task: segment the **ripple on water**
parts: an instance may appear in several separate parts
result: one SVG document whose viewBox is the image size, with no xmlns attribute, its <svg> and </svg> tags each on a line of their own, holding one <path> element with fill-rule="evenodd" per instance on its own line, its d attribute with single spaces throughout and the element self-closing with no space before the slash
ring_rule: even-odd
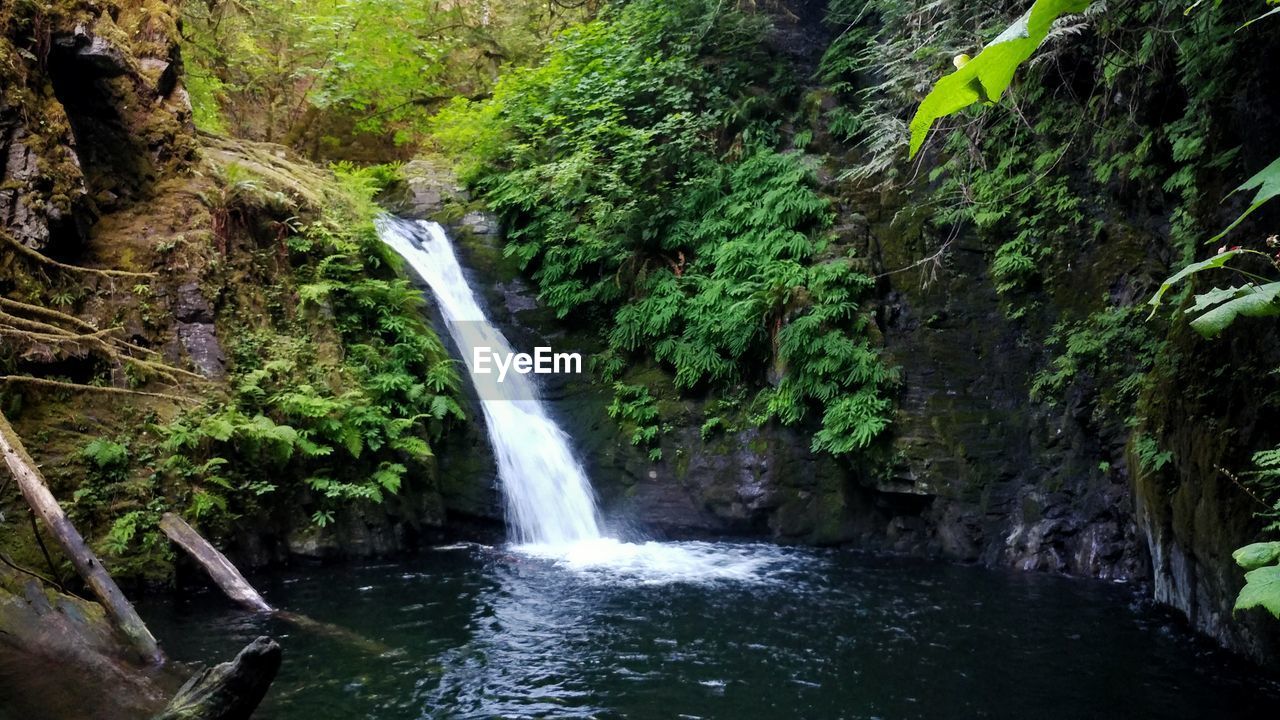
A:
<svg viewBox="0 0 1280 720">
<path fill-rule="evenodd" d="M 381 567 L 330 567 L 258 580 L 272 603 L 340 625 L 400 651 L 376 658 L 328 638 L 244 616 L 210 593 L 196 600 L 146 600 L 140 608 L 175 659 L 206 660 L 229 657 L 256 632 L 284 633 L 286 662 L 258 720 L 485 718 L 753 718 L 1035 718 L 1039 720 L 1185 720 L 1270 717 L 1280 693 L 1268 678 L 1200 644 L 1172 616 L 1132 602 L 1132 592 L 1114 585 L 827 551 L 746 544 L 601 542 L 564 547 L 460 547 Z"/>
</svg>

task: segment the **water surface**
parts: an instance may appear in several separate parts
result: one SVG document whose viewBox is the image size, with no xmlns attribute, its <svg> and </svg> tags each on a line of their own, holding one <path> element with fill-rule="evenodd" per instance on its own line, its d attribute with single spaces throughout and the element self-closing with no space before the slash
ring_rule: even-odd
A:
<svg viewBox="0 0 1280 720">
<path fill-rule="evenodd" d="M 1112 584 L 829 551 L 754 545 L 688 543 L 583 550 L 576 556 L 525 549 L 454 546 L 397 563 L 314 569 L 256 579 L 272 604 L 343 626 L 393 649 L 377 656 L 340 639 L 239 612 L 211 593 L 184 599 L 152 598 L 140 608 L 175 659 L 225 658 L 260 633 L 276 635 L 285 647 L 285 666 L 258 716 L 264 720 L 471 718 L 1035 718 L 1039 720 L 1094 718 L 1252 718 L 1273 716 L 1280 698 L 1277 684 L 1192 637 L 1171 615 L 1139 603 L 1130 589 Z M 687 554 L 665 570 L 645 553 L 670 558 Z"/>
</svg>

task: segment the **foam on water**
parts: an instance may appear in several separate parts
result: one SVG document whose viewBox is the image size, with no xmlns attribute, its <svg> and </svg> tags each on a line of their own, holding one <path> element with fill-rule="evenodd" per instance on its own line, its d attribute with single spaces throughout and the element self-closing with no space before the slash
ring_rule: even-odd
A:
<svg viewBox="0 0 1280 720">
<path fill-rule="evenodd" d="M 514 546 L 515 551 L 524 555 L 550 561 L 556 566 L 598 580 L 619 580 L 649 584 L 714 582 L 718 581 L 761 582 L 791 562 L 783 549 L 771 546 L 699 542 L 654 542 L 630 543 L 604 537 L 597 539 L 561 545 L 541 544 L 526 544 Z"/>
</svg>

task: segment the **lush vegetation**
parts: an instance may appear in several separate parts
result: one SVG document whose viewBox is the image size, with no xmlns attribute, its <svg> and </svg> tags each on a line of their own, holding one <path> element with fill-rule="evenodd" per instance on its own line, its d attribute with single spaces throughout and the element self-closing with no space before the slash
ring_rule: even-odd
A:
<svg viewBox="0 0 1280 720">
<path fill-rule="evenodd" d="M 354 2 L 347 0 L 213 0 L 182 3 L 186 81 L 200 128 L 292 145 L 318 157 L 386 160 L 390 154 L 411 152 L 423 136 L 426 119 L 451 97 L 485 95 L 503 63 L 521 63 L 536 53 L 556 30 L 592 9 L 592 2 L 564 5 L 530 0 L 489 0 L 483 3 L 389 0 Z"/>
<path fill-rule="evenodd" d="M 539 66 L 504 74 L 488 101 L 457 100 L 436 119 L 436 135 L 444 146 L 468 161 L 468 178 L 510 225 L 507 252 L 519 259 L 537 282 L 542 300 L 562 317 L 581 316 L 601 326 L 609 344 L 599 366 L 606 378 L 620 377 L 637 359 L 648 357 L 672 371 L 677 389 L 687 392 L 725 391 L 743 384 L 760 389 L 753 406 L 755 420 L 793 424 L 816 417 L 813 448 L 841 455 L 868 446 L 888 424 L 893 371 L 883 363 L 866 329 L 872 320 L 860 303 L 873 281 L 831 234 L 832 208 L 816 191 L 813 172 L 780 130 L 796 88 L 788 67 L 762 48 L 763 17 L 702 0 L 630 2 L 562 35 Z M 654 441 L 652 414 L 630 409 L 646 395 L 622 383 L 616 410 L 645 420 L 634 439 L 645 445 Z"/>
<path fill-rule="evenodd" d="M 1136 3 L 1095 18 L 1100 39 L 1108 36 L 1108 27 L 1143 28 L 1142 43 L 1134 50 L 1116 42 L 1074 62 L 1097 58 L 1086 96 L 1077 85 L 1031 84 L 1005 114 L 954 129 L 943 145 L 942 161 L 931 177 L 941 180 L 939 220 L 968 221 L 983 230 L 1001 232 L 1001 243 L 994 249 L 991 273 L 999 291 L 1011 297 L 1010 314 L 1015 318 L 1026 312 L 1025 290 L 1052 287 L 1053 254 L 1061 241 L 1093 224 L 1095 232 L 1107 222 L 1106 215 L 1087 215 L 1082 198 L 1104 195 L 1101 189 L 1157 181 L 1165 194 L 1180 198 L 1169 219 L 1171 242 L 1185 263 L 1193 259 L 1213 215 L 1204 209 L 1203 175 L 1234 166 L 1239 147 L 1222 146 L 1214 112 L 1237 87 L 1220 69 L 1254 49 L 1229 37 L 1259 20 L 1258 10 L 1196 4 L 1179 13 L 1172 4 Z M 1036 59 L 1062 63 L 1051 41 L 1079 34 L 1091 17 L 1059 18 L 1065 13 L 1082 13 L 1088 4 L 1066 0 L 1040 0 L 971 60 L 963 51 L 954 56 L 955 71 L 940 80 L 920 104 L 910 124 L 909 156 L 917 153 L 934 123 L 975 103 L 996 104 L 1008 88 L 1015 72 L 1041 45 L 1050 44 L 1050 54 Z M 1140 390 L 1164 345 L 1134 321 L 1136 306 L 1109 307 L 1073 324 L 1058 324 L 1049 344 L 1063 349 L 1033 384 L 1033 393 L 1053 398 L 1080 376 L 1121 372 L 1095 405 L 1095 414 L 1131 413 L 1138 407 Z M 1201 272 L 1231 269 L 1244 283 L 1197 293 L 1185 311 L 1192 328 L 1206 337 L 1217 337 L 1239 318 L 1280 316 L 1280 283 L 1265 276 L 1280 269 L 1274 234 L 1256 249 L 1223 246 L 1207 259 L 1190 263 L 1162 283 L 1150 300 L 1153 317 L 1166 293 Z M 1248 571 L 1236 608 L 1264 607 L 1280 618 L 1280 544 L 1260 543 L 1238 550 L 1235 560 Z M 1132 70 L 1168 71 L 1189 96 L 1180 119 L 1144 119 Z M 867 143 L 872 165 L 888 162 L 877 154 L 891 150 L 892 106 L 882 101 L 845 120 L 848 134 Z M 1255 454 L 1257 469 L 1242 488 L 1264 508 L 1260 514 L 1272 519 L 1263 532 L 1275 532 L 1280 499 L 1275 478 L 1275 450 Z M 885 27 L 846 41 L 867 47 L 852 56 L 866 61 L 872 49 L 901 53 L 906 39 L 892 35 L 915 11 L 884 6 Z M 1279 159 L 1236 189 L 1256 192 L 1242 215 L 1206 242 L 1215 245 L 1280 191 Z M 1149 436 L 1139 433 L 1133 446 L 1144 471 L 1158 470 L 1173 458 Z M 893 74 L 872 87 L 876 93 L 918 77 L 919 67 L 904 62 L 882 66 Z M 992 9 L 944 11 L 936 27 L 973 19 L 990 23 Z M 865 69 L 840 54 L 827 56 L 826 71 L 834 80 Z M 1135 98 L 1118 125 L 1107 104 L 1124 95 Z M 1093 150 L 1097 156 L 1079 163 L 1074 146 Z M 1062 128 L 1061 117 L 1080 116 L 1076 127 Z M 1142 425 L 1141 417 L 1130 415 L 1129 426 Z M 1173 173 L 1161 177 L 1159 169 L 1173 165 Z M 1162 40 L 1157 33 L 1164 26 L 1172 32 Z M 1106 361 L 1120 355 L 1129 362 Z"/>
<path fill-rule="evenodd" d="M 71 510 L 88 528 L 109 522 L 103 541 L 119 572 L 165 578 L 171 553 L 157 526 L 162 513 L 176 510 L 217 536 L 250 519 L 265 520 L 285 511 L 324 527 L 341 513 L 380 502 L 412 483 L 429 488 L 434 474 L 433 441 L 464 414 L 457 401 L 459 376 L 436 334 L 424 324 L 422 293 L 399 275 L 399 259 L 375 236 L 373 195 L 391 175 L 379 167 L 361 171 L 340 167 L 333 178 L 251 150 L 218 166 L 217 191 L 206 197 L 225 237 L 220 243 L 225 272 L 247 272 L 244 291 L 263 295 L 244 298 L 245 311 L 223 319 L 231 331 L 229 395 L 216 394 L 173 417 L 140 417 L 144 435 L 90 441 L 81 454 L 89 478 L 75 495 Z M 243 243 L 266 228 L 271 243 Z"/>
<path fill-rule="evenodd" d="M 895 270 L 874 266 L 875 253 L 838 228 L 872 192 L 883 207 L 923 217 L 922 242 L 938 240 L 939 267 L 953 238 L 974 239 L 988 266 L 970 281 L 990 284 L 1019 347 L 1036 347 L 1027 390 L 1038 411 L 1066 411 L 1112 448 L 1124 447 L 1134 481 L 1173 484 L 1191 461 L 1176 454 L 1162 393 L 1212 394 L 1229 366 L 1192 378 L 1188 356 L 1218 352 L 1246 324 L 1280 315 L 1280 240 L 1264 230 L 1280 188 L 1276 142 L 1248 135 L 1273 117 L 1275 107 L 1242 108 L 1240 99 L 1274 84 L 1265 34 L 1275 2 L 1019 0 L 973 3 L 830 0 L 830 43 L 813 77 L 770 36 L 774 5 L 701 0 L 419 2 L 327 0 L 211 0 L 182 4 L 180 25 L 165 4 L 144 8 L 147 31 L 179 30 L 196 125 L 209 133 L 276 142 L 323 160 L 389 160 L 436 148 L 455 158 L 464 179 L 505 222 L 505 250 L 534 281 L 543 303 L 565 321 L 598 330 L 602 348 L 593 368 L 615 395 L 607 411 L 653 462 L 661 461 L 673 395 L 702 400 L 702 438 L 772 421 L 806 431 L 812 448 L 863 466 L 893 417 L 897 371 L 882 350 L 877 316 Z M 335 178 L 268 148 L 205 137 L 218 161 L 184 171 L 182 192 L 197 194 L 212 227 L 193 276 L 231 295 L 216 320 L 231 361 L 225 387 L 200 388 L 207 401 L 178 412 L 131 408 L 125 421 L 146 431 L 95 438 L 71 458 L 85 474 L 69 506 L 130 573 L 164 575 L 168 549 L 154 528 L 161 514 L 176 509 L 216 533 L 273 513 L 294 513 L 320 527 L 432 477 L 432 447 L 462 415 L 454 366 L 421 317 L 421 300 L 372 231 L 373 195 L 395 170 L 337 165 Z M 1264 428 L 1214 428 L 1230 439 L 1239 473 L 1223 472 L 1258 511 L 1258 540 L 1235 554 L 1249 575 L 1236 607 L 1279 610 L 1280 439 Z M 26 371 L 33 358 L 68 374 L 67 384 L 143 392 L 194 380 L 127 340 L 42 339 L 27 319 L 27 344 L 0 349 L 6 372 Z M 11 273 L 3 292 L 73 323 L 92 295 L 74 275 Z M 160 303 L 146 271 L 125 291 L 131 306 L 112 319 L 158 336 Z M 158 251 L 168 272 L 189 260 L 174 242 Z"/>
</svg>

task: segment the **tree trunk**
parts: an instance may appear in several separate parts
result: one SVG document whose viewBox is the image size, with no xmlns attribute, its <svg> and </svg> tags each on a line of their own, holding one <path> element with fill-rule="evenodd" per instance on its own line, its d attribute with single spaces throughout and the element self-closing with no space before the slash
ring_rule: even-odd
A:
<svg viewBox="0 0 1280 720">
<path fill-rule="evenodd" d="M 279 670 L 282 654 L 280 646 L 270 638 L 259 637 L 239 653 L 234 660 L 200 672 L 194 676 L 181 688 L 168 705 L 154 720 L 248 720 L 261 702 Z"/>
<path fill-rule="evenodd" d="M 216 585 L 231 599 L 253 612 L 270 613 L 275 611 L 248 582 L 233 564 L 180 517 L 172 513 L 165 513 L 160 522 L 160 528 L 172 541 L 181 547 L 197 562 L 202 566 Z"/>
<path fill-rule="evenodd" d="M 47 486 L 35 463 L 27 453 L 20 440 L 2 413 L 0 413 L 0 451 L 23 496 L 36 514 L 41 518 L 88 587 L 102 605 L 115 626 L 129 641 L 146 662 L 161 663 L 165 659 L 157 642 L 135 610 L 67 517 Z"/>
</svg>

